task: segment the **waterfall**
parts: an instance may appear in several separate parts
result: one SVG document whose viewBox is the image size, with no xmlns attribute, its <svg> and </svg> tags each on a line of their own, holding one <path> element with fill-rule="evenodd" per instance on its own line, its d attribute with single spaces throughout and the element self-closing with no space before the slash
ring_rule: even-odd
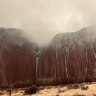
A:
<svg viewBox="0 0 96 96">
<path fill-rule="evenodd" d="M 93 53 L 96 60 L 96 54 L 94 50 L 92 42 L 91 41 L 91 46 L 93 50 Z M 96 79 L 96 63 L 95 61 L 94 70 L 94 76 Z"/>
<path fill-rule="evenodd" d="M 65 63 L 66 75 L 68 78 L 68 74 L 67 63 L 67 57 L 68 59 L 67 54 L 68 52 L 66 48 L 66 50 L 65 61 Z"/>
<path fill-rule="evenodd" d="M 87 61 L 86 70 L 86 75 L 88 70 L 87 69 L 88 61 L 87 50 L 86 53 L 86 57 Z"/>
<path fill-rule="evenodd" d="M 36 78 L 38 78 L 38 65 L 39 57 L 36 57 Z"/>
<path fill-rule="evenodd" d="M 1 71 L 1 81 L 4 83 L 1 83 L 7 85 L 6 75 L 5 71 L 5 67 L 7 66 L 5 66 L 3 58 L 0 58 L 1 64 L 0 73 Z M 1 47 L 0 53 L 0 57 L 2 57 L 3 53 L 3 51 Z"/>
</svg>

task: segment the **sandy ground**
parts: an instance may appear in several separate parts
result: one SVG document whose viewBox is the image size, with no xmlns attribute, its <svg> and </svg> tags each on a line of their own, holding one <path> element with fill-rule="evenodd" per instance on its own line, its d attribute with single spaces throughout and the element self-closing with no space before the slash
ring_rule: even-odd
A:
<svg viewBox="0 0 96 96">
<path fill-rule="evenodd" d="M 96 83 L 92 83 L 94 84 L 87 84 L 85 85 L 89 87 L 88 90 L 81 90 L 81 88 L 77 89 L 68 89 L 67 86 L 54 86 L 42 87 L 42 85 L 40 89 L 36 94 L 30 95 L 33 96 L 96 96 L 95 93 L 96 95 Z M 12 95 L 10 96 L 31 96 L 29 95 L 22 95 L 24 94 L 24 90 L 20 89 L 16 90 L 14 90 L 12 91 Z M 9 96 L 9 93 L 8 92 L 4 90 L 5 91 L 0 92 L 4 94 L 1 95 L 0 93 L 0 96 Z"/>
</svg>

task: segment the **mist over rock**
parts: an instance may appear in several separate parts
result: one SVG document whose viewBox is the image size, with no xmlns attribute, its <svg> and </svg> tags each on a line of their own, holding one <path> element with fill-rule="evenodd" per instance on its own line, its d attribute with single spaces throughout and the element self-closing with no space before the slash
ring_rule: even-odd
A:
<svg viewBox="0 0 96 96">
<path fill-rule="evenodd" d="M 94 70 L 96 70 L 95 65 L 96 67 L 95 61 L 96 63 L 96 31 L 94 27 L 89 27 L 80 30 L 76 32 L 61 33 L 56 35 L 53 39 L 49 47 L 44 49 L 41 55 L 40 56 L 39 60 L 38 75 L 39 78 L 51 78 L 64 79 L 68 78 L 79 82 L 79 81 L 83 81 L 87 78 L 90 78 L 90 80 L 93 80 L 96 74 Z"/>
<path fill-rule="evenodd" d="M 26 80 L 35 79 L 36 75 L 35 77 L 36 71 L 34 70 L 36 70 L 35 66 L 36 60 L 36 54 L 35 49 L 36 47 L 34 43 L 30 42 L 28 42 L 26 38 L 25 38 L 21 35 L 22 33 L 22 31 L 17 29 L 11 28 L 6 29 L 4 28 L 0 28 L 0 86 L 8 85 L 12 83 L 13 82 L 21 80 Z"/>
<path fill-rule="evenodd" d="M 23 81 L 27 80 L 31 80 L 34 82 L 39 79 L 51 79 L 68 80 L 72 80 L 68 82 L 70 83 L 73 79 L 74 82 L 79 82 L 83 81 L 83 83 L 86 79 L 90 79 L 92 82 L 96 77 L 96 33 L 96 29 L 93 27 L 86 27 L 88 28 L 84 28 L 76 32 L 61 33 L 56 35 L 53 39 L 49 46 L 40 48 L 35 42 L 30 42 L 23 34 L 22 36 L 23 31 L 18 29 L 13 28 L 9 28 L 5 29 L 6 28 L 0 28 L 0 86 L 3 86 L 12 84 L 14 82 L 22 80 Z"/>
</svg>

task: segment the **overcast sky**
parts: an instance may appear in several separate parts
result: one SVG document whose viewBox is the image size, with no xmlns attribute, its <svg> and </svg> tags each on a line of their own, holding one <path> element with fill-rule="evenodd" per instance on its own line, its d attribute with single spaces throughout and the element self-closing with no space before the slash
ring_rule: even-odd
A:
<svg viewBox="0 0 96 96">
<path fill-rule="evenodd" d="M 63 32 L 75 31 L 83 27 L 93 24 L 95 24 L 96 12 L 96 0 L 0 0 L 0 26 L 3 27 L 14 27 L 19 28 L 25 30 L 24 35 L 25 35 L 32 40 L 32 39 L 34 40 L 41 45 L 49 43 L 53 36 L 58 33 Z"/>
</svg>

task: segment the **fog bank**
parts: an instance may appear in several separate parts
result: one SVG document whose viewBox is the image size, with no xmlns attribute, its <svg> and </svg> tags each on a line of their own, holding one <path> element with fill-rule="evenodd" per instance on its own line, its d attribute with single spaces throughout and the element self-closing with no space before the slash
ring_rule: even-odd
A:
<svg viewBox="0 0 96 96">
<path fill-rule="evenodd" d="M 72 31 L 72 32 L 80 29 L 87 26 L 94 25 L 95 25 L 95 21 L 96 13 L 95 8 L 96 10 L 96 0 L 0 0 L 0 26 L 3 27 L 13 27 L 21 29 L 25 30 L 24 31 L 24 35 L 27 36 L 29 40 L 33 40 L 37 42 L 40 45 L 45 45 L 49 43 L 55 34 L 63 32 L 68 32 Z"/>
</svg>

